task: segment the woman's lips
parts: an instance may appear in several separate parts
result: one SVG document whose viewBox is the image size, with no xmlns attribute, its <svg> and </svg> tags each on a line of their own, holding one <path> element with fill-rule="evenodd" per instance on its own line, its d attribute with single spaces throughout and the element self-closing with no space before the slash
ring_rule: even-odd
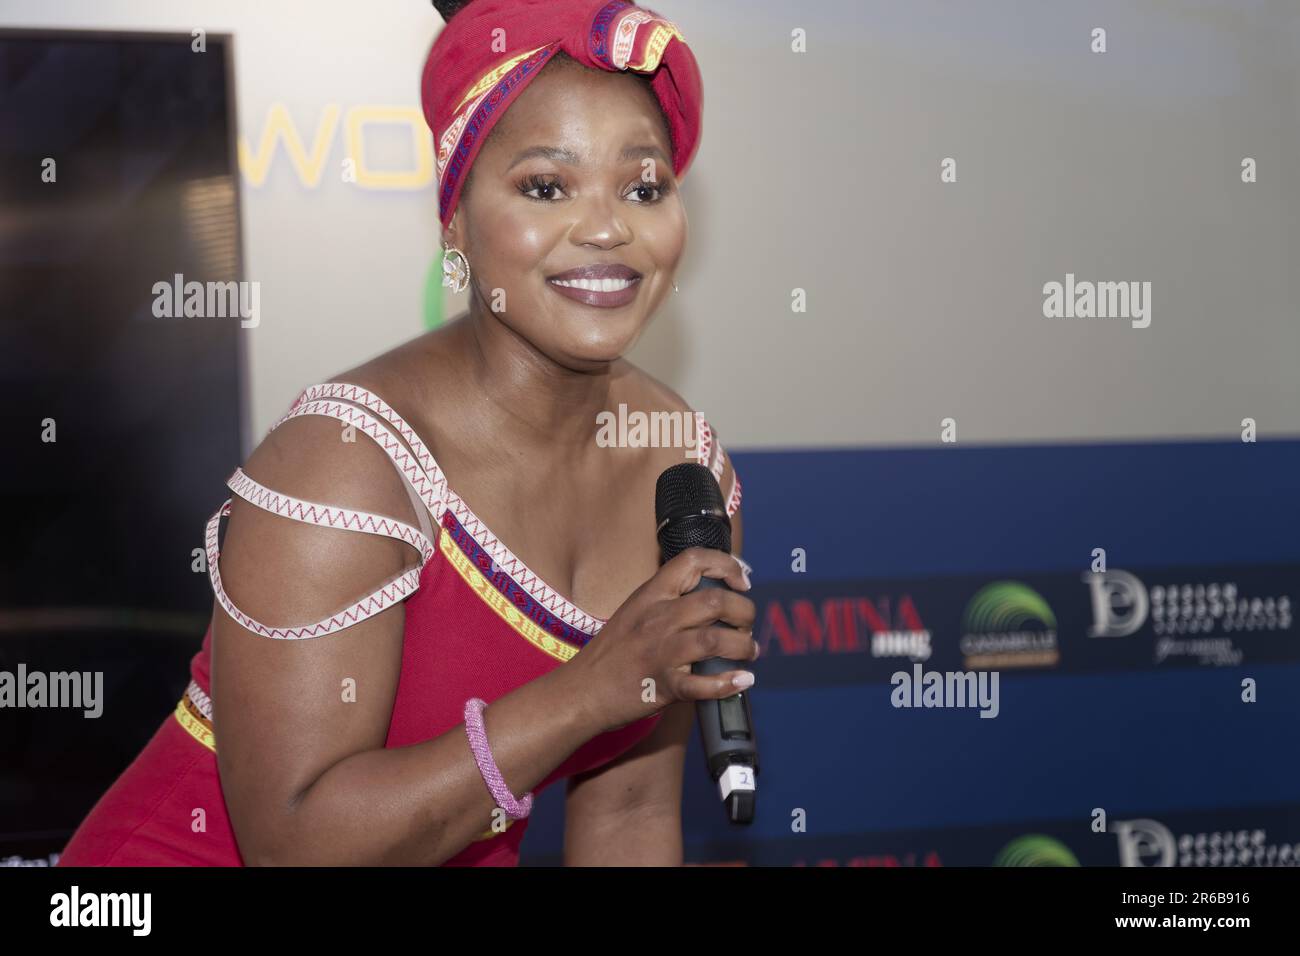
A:
<svg viewBox="0 0 1300 956">
<path fill-rule="evenodd" d="M 641 279 L 637 277 L 630 280 L 594 280 L 566 285 L 562 285 L 558 279 L 547 279 L 547 285 L 560 294 L 582 303 L 596 307 L 611 308 L 626 305 L 636 297 Z M 615 287 L 605 292 L 601 287 L 611 285 Z M 621 285 L 625 287 L 616 288 Z"/>
</svg>

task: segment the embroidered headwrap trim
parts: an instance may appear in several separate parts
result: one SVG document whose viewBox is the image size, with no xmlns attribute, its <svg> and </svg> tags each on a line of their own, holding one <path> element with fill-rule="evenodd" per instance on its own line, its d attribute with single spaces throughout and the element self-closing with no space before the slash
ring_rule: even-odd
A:
<svg viewBox="0 0 1300 956">
<path fill-rule="evenodd" d="M 671 21 L 626 0 L 473 0 L 456 13 L 435 40 L 424 66 L 421 89 L 423 112 L 435 138 L 440 220 L 444 228 L 451 222 L 467 172 L 484 140 L 512 102 L 559 49 L 584 65 L 609 71 L 630 71 L 652 75 L 650 85 L 666 117 L 672 141 L 674 174 L 681 179 L 699 147 L 702 118 L 702 79 L 697 63 L 679 28 Z M 508 49 L 498 50 L 503 38 Z"/>
</svg>

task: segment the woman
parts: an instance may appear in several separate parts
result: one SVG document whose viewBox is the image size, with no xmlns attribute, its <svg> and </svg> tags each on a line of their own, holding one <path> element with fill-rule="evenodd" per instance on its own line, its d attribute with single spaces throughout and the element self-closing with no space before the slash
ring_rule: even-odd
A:
<svg viewBox="0 0 1300 956">
<path fill-rule="evenodd" d="M 697 699 L 729 697 L 753 675 L 692 676 L 689 663 L 712 656 L 752 660 L 754 604 L 740 594 L 713 589 L 690 595 L 702 575 L 748 589 L 744 565 L 730 555 L 693 549 L 659 568 L 652 507 L 657 474 L 683 459 L 683 448 L 607 447 L 595 440 L 600 413 L 618 410 L 683 413 L 702 425 L 697 453 L 722 485 L 739 551 L 739 481 L 707 424 L 674 393 L 622 359 L 669 291 L 686 241 L 686 216 L 677 187 L 699 141 L 700 83 L 695 60 L 673 24 L 622 0 L 476 0 L 438 5 L 447 22 L 424 67 L 423 102 L 438 148 L 439 197 L 450 283 L 471 288 L 470 310 L 445 326 L 305 392 L 228 483 L 234 494 L 208 524 L 208 560 L 217 605 L 185 698 L 72 837 L 59 865 L 516 864 L 533 793 L 566 779 L 565 860 L 571 864 L 680 864 L 682 761 Z M 219 550 L 220 517 L 230 518 Z"/>
</svg>

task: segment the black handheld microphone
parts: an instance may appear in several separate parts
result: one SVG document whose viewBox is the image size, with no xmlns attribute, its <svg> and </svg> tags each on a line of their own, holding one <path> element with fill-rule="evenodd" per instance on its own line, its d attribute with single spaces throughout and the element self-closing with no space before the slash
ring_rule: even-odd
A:
<svg viewBox="0 0 1300 956">
<path fill-rule="evenodd" d="M 731 525 L 717 480 L 706 466 L 688 461 L 666 469 L 658 478 L 656 489 L 656 524 L 662 562 L 666 562 L 690 547 L 708 547 L 731 553 Z M 710 778 L 716 783 L 731 823 L 750 824 L 754 819 L 758 760 L 748 693 L 742 690 L 731 697 L 696 701 L 697 716 Z M 748 667 L 748 662 L 715 657 L 692 663 L 693 674 L 711 675 Z M 695 591 L 707 588 L 728 588 L 724 581 L 703 577 Z"/>
</svg>

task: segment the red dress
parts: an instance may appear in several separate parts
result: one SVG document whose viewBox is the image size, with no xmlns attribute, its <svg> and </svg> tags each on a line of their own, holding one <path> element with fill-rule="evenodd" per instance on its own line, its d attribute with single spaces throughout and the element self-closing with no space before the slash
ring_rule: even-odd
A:
<svg viewBox="0 0 1300 956">
<path fill-rule="evenodd" d="M 387 517 L 303 501 L 266 489 L 237 468 L 227 486 L 257 506 L 295 520 L 398 538 L 421 552 L 422 565 L 397 577 L 347 610 L 306 627 L 270 627 L 248 617 L 230 601 L 221 585 L 217 547 L 219 519 L 230 512 L 230 499 L 212 516 L 207 531 L 208 568 L 217 602 L 245 628 L 273 639 L 308 639 L 339 631 L 401 600 L 406 603 L 401 670 L 385 746 L 402 747 L 434 738 L 462 725 L 464 702 L 477 696 L 489 703 L 571 659 L 607 623 L 574 605 L 543 582 L 504 546 L 453 491 L 422 441 L 384 400 L 357 385 L 329 383 L 307 388 L 277 425 L 303 414 L 325 415 L 354 426 L 382 447 L 427 509 L 419 528 Z M 174 711 L 81 823 L 57 863 L 61 866 L 243 865 L 222 793 L 217 764 L 209 678 L 211 628 L 191 664 L 191 683 Z M 607 764 L 650 733 L 661 715 L 657 714 L 588 740 L 532 790 L 537 794 L 555 781 Z M 444 865 L 517 865 L 528 817 L 497 833 L 489 829 Z M 699 459 L 721 477 L 726 456 L 701 415 L 695 413 Z M 727 512 L 734 513 L 740 502 L 740 484 L 733 476 Z"/>
</svg>

